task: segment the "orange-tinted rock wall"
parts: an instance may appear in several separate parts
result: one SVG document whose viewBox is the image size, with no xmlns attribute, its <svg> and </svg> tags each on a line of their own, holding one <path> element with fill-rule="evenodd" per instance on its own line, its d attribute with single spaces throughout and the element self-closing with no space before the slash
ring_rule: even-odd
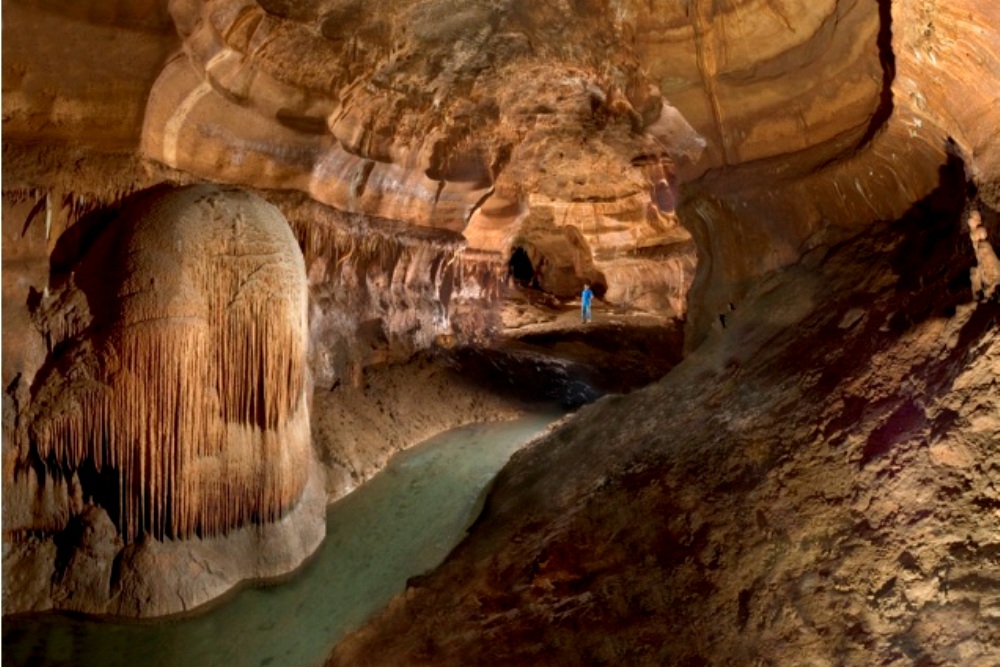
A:
<svg viewBox="0 0 1000 667">
<path fill-rule="evenodd" d="M 118 214 L 92 215 L 78 223 L 87 233 L 62 238 L 53 252 L 53 273 L 47 285 L 29 296 L 30 326 L 43 341 L 32 382 L 17 374 L 10 397 L 18 405 L 5 405 L 4 466 L 5 611 L 38 610 L 73 598 L 71 608 L 98 613 L 122 610 L 141 616 L 175 612 L 219 594 L 243 577 L 279 574 L 299 564 L 322 538 L 324 523 L 306 489 L 317 473 L 310 439 L 307 298 L 305 266 L 291 229 L 275 207 L 245 192 L 194 185 L 183 189 L 160 187 L 129 197 Z M 82 520 L 114 547 L 100 557 L 108 577 L 102 586 L 90 581 L 68 561 L 28 556 L 50 544 L 71 540 Z M 223 540 L 256 529 L 261 549 L 269 538 L 301 540 L 274 563 L 231 561 Z M 220 541 L 205 567 L 182 586 L 166 575 L 188 553 L 187 543 Z M 53 585 L 48 591 L 22 569 L 30 560 Z M 162 557 L 138 566 L 152 543 L 162 544 Z M 145 586 L 129 581 L 152 581 L 156 600 L 140 597 Z M 112 578 L 110 559 L 121 560 Z M 213 579 L 216 564 L 228 573 Z"/>
<path fill-rule="evenodd" d="M 224 182 L 255 191 L 280 206 L 304 252 L 309 288 L 309 366 L 321 386 L 359 380 L 361 367 L 459 338 L 486 340 L 495 327 L 512 256 L 523 252 L 536 287 L 567 302 L 590 280 L 609 306 L 686 318 L 689 351 L 742 315 L 748 294 L 770 273 L 792 266 L 816 267 L 832 247 L 864 235 L 876 222 L 906 218 L 918 230 L 929 198 L 947 180 L 947 196 L 978 210 L 982 223 L 969 228 L 978 262 L 968 280 L 984 296 L 996 280 L 998 139 L 999 10 L 993 0 L 642 0 L 583 0 L 565 3 L 354 0 L 189 0 L 122 2 L 11 0 L 4 5 L 3 78 L 3 287 L 4 475 L 7 482 L 23 453 L 10 443 L 51 376 L 55 348 L 85 328 L 92 303 L 56 289 L 55 277 L 93 240 L 87 220 L 113 214 L 129 195 L 160 183 Z M 138 459 L 140 511 L 103 517 L 85 511 L 87 481 L 70 472 L 46 485 L 26 474 L 19 492 L 30 500 L 4 504 L 5 526 L 55 531 L 74 520 L 98 527 L 164 525 L 182 510 L 161 514 L 164 470 Z M 39 425 L 35 446 L 70 467 L 91 451 L 116 409 L 51 385 L 52 401 L 99 416 L 52 432 Z M 218 514 L 229 528 L 275 504 L 282 513 L 307 481 L 298 476 L 290 482 L 268 478 L 276 503 L 246 496 Z M 222 391 L 241 416 L 289 413 L 289 405 L 235 385 Z M 54 297 L 61 316 L 45 320 L 43 304 Z M 40 591 L 34 609 L 52 604 L 51 592 Z M 139 354 L 122 353 L 126 366 L 146 363 Z M 89 377 L 107 382 L 107 368 L 88 369 Z M 138 561 L 159 557 L 136 547 Z M 139 382 L 117 386 L 124 396 Z M 197 473 L 217 481 L 218 469 Z M 907 262 L 926 262 L 918 251 Z"/>
</svg>

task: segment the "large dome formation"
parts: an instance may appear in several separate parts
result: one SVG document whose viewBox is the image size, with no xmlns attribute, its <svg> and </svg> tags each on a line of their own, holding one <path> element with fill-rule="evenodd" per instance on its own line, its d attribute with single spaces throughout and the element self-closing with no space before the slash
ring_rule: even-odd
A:
<svg viewBox="0 0 1000 667">
<path fill-rule="evenodd" d="M 55 361 L 40 377 L 28 433 L 36 458 L 71 478 L 90 467 L 81 483 L 83 496 L 101 498 L 127 544 L 147 535 L 157 538 L 213 537 L 250 522 L 274 522 L 295 505 L 305 488 L 311 459 L 307 394 L 307 289 L 301 253 L 285 220 L 273 206 L 240 192 L 225 192 L 206 185 L 179 190 L 143 193 L 127 204 L 61 285 L 42 298 L 38 313 L 46 329 L 60 334 L 48 341 Z"/>
<path fill-rule="evenodd" d="M 701 270 L 692 317 L 695 343 L 720 307 L 740 297 L 745 279 L 796 261 L 804 245 L 833 227 L 853 227 L 896 217 L 935 186 L 948 139 L 966 156 L 976 156 L 975 177 L 987 185 L 998 168 L 992 133 L 998 111 L 977 84 L 989 76 L 995 36 L 972 21 L 959 46 L 951 31 L 964 25 L 960 8 L 885 2 L 582 2 L 559 6 L 529 2 L 467 3 L 450 0 L 364 5 L 333 1 L 299 4 L 220 0 L 170 4 L 186 54 L 169 62 L 153 89 L 144 125 L 143 150 L 157 160 L 204 176 L 263 187 L 296 189 L 334 207 L 460 232 L 474 249 L 511 257 L 520 247 L 529 255 L 538 286 L 566 298 L 586 279 L 599 284 L 611 303 L 635 303 L 683 316 L 696 262 L 690 233 L 699 238 Z M 679 180 L 698 181 L 703 196 L 688 197 L 683 226 L 675 213 Z M 972 9 L 989 16 L 988 2 L 971 2 Z"/>
<path fill-rule="evenodd" d="M 125 200 L 119 214 L 100 228 L 92 245 L 55 249 L 52 285 L 34 299 L 34 317 L 47 336 L 48 360 L 36 378 L 30 406 L 23 415 L 6 463 L 4 529 L 14 534 L 63 528 L 76 515 L 89 515 L 91 524 L 105 511 L 115 529 L 106 535 L 126 549 L 155 540 L 182 552 L 185 539 L 220 539 L 234 531 L 278 523 L 302 501 L 315 468 L 309 430 L 307 284 L 301 252 L 286 221 L 274 206 L 248 193 L 195 185 L 183 189 L 155 188 Z M 323 538 L 323 515 L 300 511 L 287 527 L 262 538 L 256 548 L 267 550 L 267 540 L 287 540 L 295 533 L 305 548 L 292 548 L 280 563 L 251 568 L 244 576 L 274 575 L 295 566 Z M 106 587 L 97 598 L 72 601 L 73 608 L 101 612 L 139 604 L 127 584 L 134 559 L 125 556 L 113 576 L 108 561 L 103 577 Z M 32 584 L 12 574 L 4 585 L 12 605 L 25 604 Z M 186 607 L 219 593 L 218 585 L 204 591 L 175 595 Z M 174 611 L 176 603 L 159 599 L 146 603 L 141 615 Z M 72 581 L 81 574 L 55 561 L 54 578 Z M 166 577 L 155 567 L 142 578 Z M 213 557 L 205 567 L 228 569 Z M 15 549 L 9 560 L 31 556 Z M 21 549 L 38 549 L 28 541 Z"/>
<path fill-rule="evenodd" d="M 516 244 L 531 246 L 542 287 L 565 297 L 577 292 L 582 276 L 597 269 L 633 281 L 639 289 L 671 292 L 657 305 L 681 310 L 694 265 L 689 234 L 679 225 L 671 204 L 654 205 L 649 193 L 659 181 L 676 183 L 674 160 L 696 160 L 705 144 L 645 76 L 631 47 L 633 24 L 600 5 L 569 11 L 538 3 L 395 2 L 391 3 L 252 3 L 226 1 L 170 5 L 184 42 L 184 55 L 169 63 L 153 88 L 144 126 L 143 148 L 151 157 L 187 171 L 260 187 L 297 189 L 332 207 L 463 233 L 471 250 L 508 256 Z M 668 265 L 642 261 L 643 253 L 667 250 L 692 260 Z M 576 267 L 562 282 L 553 266 Z"/>
<path fill-rule="evenodd" d="M 228 559 L 252 545 L 285 570 L 318 540 L 308 425 L 311 381 L 324 402 L 374 385 L 366 370 L 452 345 L 516 360 L 507 345 L 523 329 L 560 351 L 628 348 L 640 321 L 684 329 L 684 364 L 648 390 L 605 401 L 510 464 L 466 546 L 342 649 L 337 660 L 474 664 L 484 637 L 511 648 L 510 663 L 713 664 L 737 655 L 782 663 L 807 650 L 815 663 L 863 664 L 871 651 L 892 660 L 990 662 L 992 598 L 996 546 L 989 518 L 999 502 L 987 479 L 1000 431 L 995 394 L 1000 225 L 1000 5 L 993 0 L 402 0 L 175 0 L 58 2 L 5 0 L 3 69 L 4 611 L 60 606 L 146 615 L 174 609 L 103 600 L 87 577 L 122 551 L 135 566 L 120 590 L 150 587 L 164 545 L 229 544 Z M 585 281 L 593 285 L 610 328 L 559 328 Z M 262 222 L 277 252 L 231 254 L 222 246 L 259 243 L 250 219 Z M 330 498 L 362 480 L 346 469 L 326 473 Z M 288 555 L 273 547 L 276 531 L 301 515 Z M 676 350 L 656 350 L 634 362 L 651 367 Z M 94 533 L 73 551 L 55 547 Z M 239 566 L 229 579 L 265 570 Z"/>
</svg>

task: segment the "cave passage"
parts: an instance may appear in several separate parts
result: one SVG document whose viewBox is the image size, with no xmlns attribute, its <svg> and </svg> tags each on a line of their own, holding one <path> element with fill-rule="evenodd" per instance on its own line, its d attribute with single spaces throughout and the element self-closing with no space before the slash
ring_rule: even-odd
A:
<svg viewBox="0 0 1000 667">
<path fill-rule="evenodd" d="M 535 276 L 534 267 L 526 251 L 520 247 L 516 247 L 512 253 L 508 263 L 509 273 L 515 281 L 523 286 L 531 286 Z"/>
<path fill-rule="evenodd" d="M 299 571 L 281 583 L 259 584 L 242 590 L 200 614 L 151 622 L 107 622 L 60 613 L 7 616 L 3 622 L 4 664 L 74 667 L 167 667 L 257 665 L 312 667 L 323 663 L 335 643 L 404 590 L 407 579 L 436 567 L 461 539 L 481 508 L 483 490 L 512 454 L 537 433 L 541 432 L 557 415 L 536 414 L 511 422 L 473 425 L 450 431 L 394 456 L 384 470 L 347 497 L 330 506 L 327 518 L 327 538 L 315 556 Z"/>
</svg>

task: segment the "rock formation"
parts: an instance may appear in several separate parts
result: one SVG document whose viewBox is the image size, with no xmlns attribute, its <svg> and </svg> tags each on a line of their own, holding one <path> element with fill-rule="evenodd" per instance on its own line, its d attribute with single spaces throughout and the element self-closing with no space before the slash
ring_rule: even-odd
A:
<svg viewBox="0 0 1000 667">
<path fill-rule="evenodd" d="M 611 13 L 560 13 L 536 3 L 471 4 L 451 1 L 366 4 L 320 2 L 299 6 L 224 0 L 209 3 L 173 2 L 170 7 L 184 44 L 184 54 L 169 62 L 152 90 L 143 131 L 143 151 L 165 164 L 207 177 L 260 187 L 296 189 L 331 207 L 464 234 L 471 250 L 489 254 L 501 266 L 517 248 L 527 249 L 544 288 L 564 297 L 577 293 L 584 279 L 595 279 L 602 270 L 632 282 L 636 291 L 672 290 L 673 298 L 654 305 L 683 312 L 683 294 L 692 277 L 693 249 L 662 186 L 655 206 L 649 192 L 675 179 L 674 160 L 698 158 L 704 143 L 641 73 L 641 65 L 621 37 L 633 29 L 623 20 L 607 26 Z M 686 259 L 673 266 L 646 262 L 644 271 L 633 270 L 643 252 L 669 247 Z M 552 29 L 562 23 L 567 33 L 555 40 Z M 590 44 L 591 53 L 579 54 L 579 43 Z M 616 279 L 609 297 L 621 296 Z"/>
<path fill-rule="evenodd" d="M 502 472 L 470 537 L 433 573 L 415 579 L 384 613 L 338 646 L 329 665 L 561 665 L 890 664 L 992 665 L 1000 659 L 997 598 L 996 471 L 1000 438 L 1000 301 L 974 302 L 966 275 L 973 259 L 962 213 L 964 182 L 960 171 L 934 198 L 895 225 L 880 224 L 832 250 L 821 250 L 754 287 L 729 321 L 660 382 L 626 396 L 607 397 L 584 409 L 564 428 L 517 455 Z"/>
<path fill-rule="evenodd" d="M 987 295 L 997 239 L 996 96 L 1000 48 L 995 4 L 972 2 L 789 3 L 662 3 L 664 21 L 644 34 L 649 74 L 709 145 L 702 162 L 682 171 L 679 213 L 698 246 L 698 272 L 688 296 L 688 358 L 659 383 L 633 395 L 603 399 L 556 434 L 519 456 L 503 473 L 472 535 L 438 571 L 417 580 L 386 612 L 336 649 L 331 664 L 847 664 L 995 664 L 998 660 L 993 471 L 1000 428 L 997 388 L 998 303 Z"/>
<path fill-rule="evenodd" d="M 428 349 L 486 348 L 475 360 L 518 376 L 541 347 L 572 364 L 626 339 L 649 351 L 618 350 L 602 368 L 640 367 L 645 381 L 673 364 L 681 326 L 687 359 L 660 383 L 628 397 L 607 398 L 508 468 L 473 536 L 440 572 L 421 579 L 383 617 L 339 649 L 339 662 L 474 664 L 483 645 L 509 647 L 489 657 L 522 664 L 721 664 L 732 662 L 994 664 L 996 660 L 992 467 L 997 439 L 996 343 L 1000 189 L 1000 5 L 991 0 L 576 0 L 563 2 L 424 0 L 150 0 L 146 2 L 5 0 L 3 49 L 4 611 L 59 607 L 142 615 L 176 610 L 164 585 L 188 557 L 218 564 L 181 588 L 184 608 L 208 598 L 244 576 L 287 570 L 321 538 L 322 475 L 333 498 L 369 475 L 389 451 L 314 421 L 326 471 L 314 470 L 307 423 L 312 381 L 332 414 L 388 414 L 397 365 Z M 302 281 L 255 255 L 212 256 L 265 209 L 270 239 L 301 248 Z M 584 281 L 594 285 L 605 327 L 582 332 L 563 326 Z M 453 399 L 464 415 L 505 415 L 511 405 Z M 200 195 L 217 202 L 221 217 L 194 217 Z M 375 430 L 402 443 L 414 429 Z M 223 189 L 176 189 L 207 181 Z"/>
<path fill-rule="evenodd" d="M 119 549 L 102 552 L 105 589 L 80 596 L 70 606 L 91 612 L 138 605 L 126 584 L 133 566 L 151 580 L 167 574 L 169 562 L 187 555 L 186 541 L 218 539 L 240 528 L 272 525 L 295 513 L 290 525 L 276 530 L 270 540 L 299 534 L 303 547 L 289 550 L 278 566 L 251 567 L 243 576 L 275 575 L 296 565 L 317 545 L 324 532 L 323 514 L 304 500 L 314 469 L 309 418 L 307 288 L 302 257 L 288 224 L 274 207 L 245 193 L 197 185 L 179 190 L 159 188 L 132 196 L 114 218 L 104 224 L 89 247 L 55 248 L 52 284 L 32 300 L 32 315 L 49 351 L 11 433 L 4 457 L 4 531 L 25 537 L 42 532 L 58 545 L 78 515 L 103 528 L 83 531 L 114 537 L 123 548 L 157 542 L 164 562 L 139 566 L 129 551 L 113 577 L 110 566 Z M 139 615 L 177 611 L 219 593 L 215 590 L 177 596 L 183 606 L 161 598 Z M 5 569 L 5 601 L 17 609 L 23 592 L 14 566 Z M 80 551 L 70 551 L 69 564 L 56 553 L 55 578 L 73 579 Z M 18 547 L 34 550 L 39 547 L 27 538 L 13 540 Z M 51 596 L 63 594 L 57 584 Z"/>
</svg>

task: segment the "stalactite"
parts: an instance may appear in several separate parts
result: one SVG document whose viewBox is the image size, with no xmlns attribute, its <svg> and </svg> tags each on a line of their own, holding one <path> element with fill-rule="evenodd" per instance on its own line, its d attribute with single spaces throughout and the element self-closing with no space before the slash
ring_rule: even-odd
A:
<svg viewBox="0 0 1000 667">
<path fill-rule="evenodd" d="M 488 301 L 495 301 L 500 298 L 503 286 L 506 281 L 507 268 L 505 259 L 499 253 L 483 252 L 466 252 L 459 257 L 457 262 L 455 291 L 461 293 L 467 298 L 481 299 Z"/>
<path fill-rule="evenodd" d="M 310 465 L 306 354 L 307 342 L 305 279 L 296 246 L 280 215 L 238 198 L 234 204 L 208 187 L 194 192 L 181 190 L 182 212 L 188 211 L 196 193 L 208 193 L 211 214 L 171 220 L 178 212 L 165 205 L 150 223 L 124 216 L 107 232 L 130 238 L 129 257 L 99 258 L 93 266 L 138 263 L 121 283 L 116 321 L 95 323 L 106 330 L 96 352 L 102 361 L 85 387 L 67 382 L 58 413 L 41 405 L 30 434 L 40 458 L 72 471 L 91 459 L 97 471 L 118 471 L 118 528 L 127 543 L 147 534 L 162 539 L 220 535 L 237 526 L 277 520 L 295 505 L 306 483 Z M 175 292 L 133 292 L 133 285 L 153 284 L 159 271 L 177 271 Z M 192 250 L 171 255 L 172 247 L 162 247 L 165 238 L 191 238 Z M 67 338 L 82 334 L 53 314 L 47 322 Z M 212 216 L 227 210 L 224 203 L 248 214 L 232 226 L 230 218 Z"/>
<path fill-rule="evenodd" d="M 439 229 L 421 228 L 358 214 L 344 213 L 289 195 L 278 204 L 289 219 L 305 257 L 310 284 L 314 331 L 321 331 L 324 341 L 312 350 L 313 369 L 320 383 L 333 383 L 351 373 L 351 364 L 400 359 L 455 333 L 452 317 L 461 310 L 461 322 L 480 322 L 468 317 L 468 302 L 499 301 L 505 285 L 508 259 L 497 253 L 470 251 L 464 238 L 457 233 Z M 457 324 L 463 332 L 472 331 L 467 324 Z"/>
<path fill-rule="evenodd" d="M 24 186 L 19 187 L 7 187 L 3 188 L 2 193 L 3 203 L 10 205 L 15 205 L 27 202 L 36 202 L 45 196 L 47 191 L 41 188 Z"/>
<path fill-rule="evenodd" d="M 322 260 L 326 268 L 321 275 L 310 275 L 313 282 L 339 282 L 345 278 L 347 272 L 352 269 L 360 276 L 397 273 L 400 264 L 412 259 L 415 253 L 432 249 L 434 253 L 450 258 L 463 251 L 466 242 L 460 235 L 440 230 L 415 228 L 386 220 L 378 220 L 364 216 L 343 214 L 313 202 L 285 206 L 285 212 L 301 246 L 307 266 L 312 266 L 318 260 Z M 411 275 L 408 282 L 418 277 Z"/>
</svg>

